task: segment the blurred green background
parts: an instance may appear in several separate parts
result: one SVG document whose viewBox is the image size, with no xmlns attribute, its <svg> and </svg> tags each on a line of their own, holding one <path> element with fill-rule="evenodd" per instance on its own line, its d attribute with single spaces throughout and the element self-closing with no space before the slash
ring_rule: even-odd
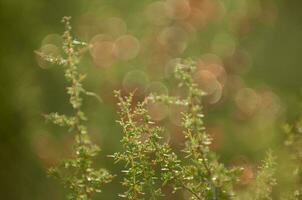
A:
<svg viewBox="0 0 302 200">
<path fill-rule="evenodd" d="M 105 100 L 101 105 L 95 99 L 85 98 L 85 110 L 88 114 L 89 120 L 88 124 L 93 140 L 101 146 L 102 150 L 98 160 L 98 166 L 104 166 L 114 173 L 119 175 L 120 166 L 114 166 L 112 161 L 105 156 L 120 149 L 121 130 L 114 121 L 117 119 L 115 101 L 112 94 L 114 89 L 121 89 L 126 92 L 139 87 L 139 95 L 143 96 L 150 89 L 169 91 L 170 94 L 176 94 L 173 80 L 169 82 L 171 67 L 177 57 L 191 57 L 197 60 L 201 72 L 195 76 L 202 86 L 209 84 L 206 89 L 212 92 L 206 104 L 208 130 L 217 141 L 212 148 L 220 153 L 222 161 L 229 165 L 233 163 L 239 163 L 247 167 L 241 181 L 249 181 L 253 176 L 255 166 L 268 148 L 280 150 L 282 144 L 281 123 L 289 119 L 295 119 L 301 110 L 302 72 L 302 11 L 302 2 L 298 0 L 268 0 L 180 1 L 122 0 L 83 0 L 79 1 L 39 0 L 18 1 L 14 0 L 0 0 L 1 43 L 0 54 L 0 187 L 1 199 L 23 200 L 30 199 L 64 199 L 64 191 L 57 182 L 47 177 L 45 171 L 60 158 L 68 157 L 71 138 L 64 130 L 45 124 L 41 114 L 55 111 L 68 113 L 70 110 L 64 88 L 66 86 L 62 72 L 58 67 L 45 64 L 34 55 L 34 50 L 56 51 L 60 40 L 57 34 L 63 33 L 63 27 L 60 21 L 63 16 L 72 16 L 76 37 L 92 45 L 82 62 L 82 70 L 90 74 L 85 86 L 90 90 L 96 92 Z M 179 148 L 182 140 L 172 108 L 163 108 L 158 105 L 150 108 L 153 117 L 161 124 L 165 125 L 170 132 L 173 147 Z M 122 190 L 118 178 L 105 187 L 101 196 L 105 199 L 117 199 L 116 194 Z M 109 54 L 115 44 L 119 47 L 117 54 Z M 102 41 L 105 36 L 106 44 Z"/>
</svg>

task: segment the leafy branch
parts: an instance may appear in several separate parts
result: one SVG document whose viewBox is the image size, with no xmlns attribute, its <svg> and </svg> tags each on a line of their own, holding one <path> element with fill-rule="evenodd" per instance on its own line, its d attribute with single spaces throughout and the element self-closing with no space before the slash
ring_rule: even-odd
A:
<svg viewBox="0 0 302 200">
<path fill-rule="evenodd" d="M 62 66 L 64 70 L 64 76 L 69 85 L 66 89 L 69 96 L 69 103 L 73 109 L 73 113 L 70 117 L 63 114 L 52 113 L 45 115 L 45 119 L 58 126 L 67 127 L 69 131 L 74 133 L 75 141 L 73 147 L 73 157 L 60 163 L 59 165 L 49 170 L 49 174 L 57 178 L 62 182 L 64 186 L 70 190 L 68 197 L 71 200 L 91 200 L 94 193 L 100 192 L 103 184 L 110 182 L 113 177 L 104 169 L 97 170 L 93 168 L 93 158 L 99 153 L 99 147 L 91 142 L 87 129 L 84 123 L 87 119 L 85 114 L 82 110 L 82 95 L 98 96 L 96 94 L 86 91 L 83 87 L 82 83 L 85 79 L 86 75 L 79 72 L 79 66 L 80 50 L 79 46 L 85 45 L 85 43 L 79 42 L 74 40 L 71 34 L 72 28 L 70 22 L 70 17 L 64 17 L 62 21 L 65 25 L 65 31 L 62 36 L 63 40 L 63 49 L 65 56 L 64 57 L 54 57 L 51 55 L 46 55 L 40 52 L 36 53 L 48 62 Z"/>
</svg>

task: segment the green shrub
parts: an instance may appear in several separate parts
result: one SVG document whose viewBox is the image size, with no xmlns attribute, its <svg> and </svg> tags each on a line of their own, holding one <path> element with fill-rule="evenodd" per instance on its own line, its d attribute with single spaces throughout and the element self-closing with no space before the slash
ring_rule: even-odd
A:
<svg viewBox="0 0 302 200">
<path fill-rule="evenodd" d="M 115 94 L 119 101 L 118 105 L 120 117 L 118 121 L 122 128 L 124 134 L 121 142 L 123 147 L 122 151 L 109 156 L 117 163 L 123 162 L 124 166 L 122 184 L 126 190 L 118 196 L 131 200 L 142 199 L 148 199 L 152 200 L 164 198 L 166 190 L 170 189 L 174 192 L 188 194 L 188 199 L 197 200 L 222 200 L 226 199 L 263 200 L 272 199 L 272 189 L 276 182 L 274 177 L 275 167 L 275 160 L 271 153 L 267 153 L 267 157 L 259 168 L 256 178 L 242 191 L 236 193 L 235 187 L 240 177 L 240 168 L 229 168 L 220 162 L 215 152 L 211 151 L 210 146 L 213 140 L 206 131 L 202 103 L 203 98 L 206 94 L 194 82 L 192 75 L 195 69 L 195 63 L 191 60 L 184 60 L 177 64 L 175 71 L 175 76 L 182 88 L 187 92 L 183 98 L 173 96 L 150 94 L 145 100 L 134 105 L 133 98 L 135 92 L 124 98 L 118 90 Z M 65 24 L 65 31 L 63 35 L 63 46 L 64 56 L 60 57 L 37 52 L 43 59 L 63 67 L 66 81 L 70 84 L 66 89 L 69 96 L 69 102 L 74 111 L 72 115 L 68 116 L 64 114 L 52 113 L 45 115 L 46 120 L 60 126 L 68 128 L 68 131 L 74 133 L 74 141 L 72 158 L 62 162 L 57 166 L 49 170 L 50 175 L 58 178 L 69 191 L 68 199 L 77 200 L 89 200 L 93 198 L 93 193 L 100 192 L 103 184 L 110 182 L 114 178 L 104 169 L 97 170 L 92 167 L 94 158 L 99 151 L 99 147 L 91 142 L 85 123 L 87 119 L 81 108 L 83 95 L 99 97 L 95 94 L 87 91 L 82 84 L 87 75 L 80 73 L 78 68 L 81 51 L 87 44 L 74 40 L 71 34 L 70 18 L 66 17 L 62 20 Z M 175 152 L 168 142 L 162 137 L 164 129 L 151 120 L 146 107 L 150 103 L 156 102 L 183 107 L 185 111 L 182 114 L 182 128 L 185 139 L 185 144 L 181 153 Z"/>
</svg>

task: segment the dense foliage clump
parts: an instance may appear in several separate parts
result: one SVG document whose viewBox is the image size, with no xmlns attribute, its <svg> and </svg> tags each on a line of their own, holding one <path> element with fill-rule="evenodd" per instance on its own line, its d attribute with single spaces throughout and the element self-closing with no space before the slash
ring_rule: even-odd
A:
<svg viewBox="0 0 302 200">
<path fill-rule="evenodd" d="M 119 103 L 121 120 L 119 122 L 123 129 L 124 135 L 122 142 L 124 148 L 124 152 L 112 155 L 116 161 L 124 161 L 125 165 L 125 170 L 123 171 L 126 175 L 122 184 L 128 189 L 120 196 L 130 199 L 156 199 L 163 194 L 162 190 L 164 186 L 169 185 L 172 187 L 174 192 L 179 191 L 190 193 L 190 199 L 200 200 L 207 199 L 211 200 L 224 199 L 255 199 L 253 200 L 271 199 L 272 187 L 275 183 L 274 174 L 275 162 L 273 157 L 270 153 L 261 166 L 257 177 L 248 189 L 243 195 L 235 196 L 234 187 L 239 178 L 240 169 L 236 168 L 229 169 L 219 162 L 216 154 L 210 150 L 210 146 L 212 139 L 206 131 L 203 120 L 202 99 L 206 94 L 196 86 L 193 80 L 192 75 L 195 69 L 195 64 L 190 59 L 176 65 L 175 75 L 179 82 L 179 87 L 185 87 L 187 93 L 185 98 L 174 97 L 170 96 L 159 96 L 155 94 L 151 94 L 141 103 L 133 107 L 132 103 L 133 93 L 128 97 L 123 98 L 119 92 L 115 93 L 119 99 Z M 184 155 L 178 156 L 173 151 L 167 142 L 161 138 L 163 130 L 152 121 L 145 107 L 148 102 L 161 102 L 170 105 L 184 106 L 186 111 L 182 113 L 183 117 L 182 123 L 183 133 L 185 137 L 185 146 L 182 151 Z"/>
</svg>

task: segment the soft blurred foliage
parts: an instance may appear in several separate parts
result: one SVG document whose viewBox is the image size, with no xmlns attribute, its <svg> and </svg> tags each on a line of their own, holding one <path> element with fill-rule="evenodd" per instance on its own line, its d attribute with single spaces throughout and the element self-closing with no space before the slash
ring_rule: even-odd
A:
<svg viewBox="0 0 302 200">
<path fill-rule="evenodd" d="M 105 167 L 115 174 L 119 174 L 120 167 L 113 165 L 113 161 L 105 156 L 120 149 L 121 130 L 116 123 L 116 101 L 113 97 L 113 89 L 121 89 L 125 94 L 136 89 L 138 101 L 147 93 L 155 91 L 164 94 L 181 94 L 170 75 L 179 57 L 191 57 L 198 62 L 198 71 L 194 78 L 203 90 L 209 94 L 205 101 L 207 129 L 214 139 L 212 148 L 221 155 L 221 160 L 228 165 L 237 165 L 244 168 L 239 188 L 244 187 L 255 177 L 256 166 L 269 148 L 275 151 L 280 163 L 279 185 L 275 195 L 278 195 L 289 181 L 286 174 L 288 154 L 282 148 L 284 137 L 281 130 L 282 122 L 294 120 L 301 114 L 302 68 L 302 23 L 301 0 L 169 0 L 156 1 L 146 0 L 125 0 L 121 1 L 111 0 L 48 1 L 34 0 L 21 1 L 11 0 L 0 0 L 1 43 L 0 54 L 0 162 L 0 183 L 1 199 L 64 199 L 64 191 L 56 182 L 46 176 L 46 169 L 69 155 L 72 137 L 61 129 L 45 124 L 41 114 L 56 111 L 67 113 L 71 111 L 64 89 L 66 85 L 58 67 L 47 64 L 33 53 L 37 49 L 45 53 L 60 54 L 61 39 L 60 35 L 63 31 L 63 26 L 60 22 L 63 16 L 72 16 L 75 37 L 90 44 L 82 63 L 82 70 L 88 72 L 86 88 L 99 94 L 103 100 L 103 104 L 86 97 L 84 108 L 89 117 L 88 127 L 94 142 L 100 144 L 102 151 L 97 164 Z M 179 126 L 180 120 L 177 109 L 158 104 L 148 106 L 151 117 L 172 133 L 167 136 L 174 148 L 179 149 L 183 140 Z M 116 179 L 105 187 L 101 196 L 105 199 L 116 199 L 117 193 L 121 192 L 120 179 Z"/>
</svg>

